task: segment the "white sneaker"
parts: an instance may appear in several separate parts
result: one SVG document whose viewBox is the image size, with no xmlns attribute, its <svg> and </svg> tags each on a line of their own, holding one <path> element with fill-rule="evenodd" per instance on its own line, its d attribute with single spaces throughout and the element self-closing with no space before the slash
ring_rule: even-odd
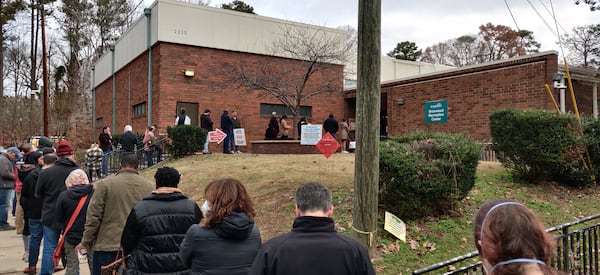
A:
<svg viewBox="0 0 600 275">
<path fill-rule="evenodd" d="M 341 151 L 341 153 L 350 153 L 347 151 Z"/>
<path fill-rule="evenodd" d="M 22 257 L 23 262 L 24 261 L 28 261 L 29 255 L 29 253 L 25 252 Z"/>
<path fill-rule="evenodd" d="M 236 153 L 239 154 L 243 153 L 242 152 L 238 150 Z"/>
</svg>

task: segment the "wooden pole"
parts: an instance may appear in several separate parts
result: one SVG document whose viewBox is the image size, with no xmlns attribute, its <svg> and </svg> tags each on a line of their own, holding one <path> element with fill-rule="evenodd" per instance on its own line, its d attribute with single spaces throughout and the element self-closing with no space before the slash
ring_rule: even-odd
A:
<svg viewBox="0 0 600 275">
<path fill-rule="evenodd" d="M 358 66 L 356 125 L 356 153 L 354 185 L 353 225 L 354 237 L 367 246 L 371 255 L 375 252 L 377 223 L 378 201 L 379 167 L 379 149 L 381 96 L 380 89 L 380 66 L 381 8 L 381 0 L 359 0 L 358 25 Z"/>
<path fill-rule="evenodd" d="M 40 2 L 41 15 L 42 47 L 42 63 L 43 85 L 43 132 L 44 136 L 49 136 L 49 125 L 48 108 L 49 86 L 48 88 L 49 82 L 48 70 L 47 57 L 46 36 L 45 19 L 45 10 L 44 1 L 42 0 Z"/>
</svg>

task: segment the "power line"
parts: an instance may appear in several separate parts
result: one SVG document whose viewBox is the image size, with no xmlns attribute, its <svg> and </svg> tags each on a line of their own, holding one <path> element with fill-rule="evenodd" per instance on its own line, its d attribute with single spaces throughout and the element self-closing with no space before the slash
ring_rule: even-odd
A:
<svg viewBox="0 0 600 275">
<path fill-rule="evenodd" d="M 517 29 L 517 31 L 521 32 L 520 31 L 520 30 L 517 23 L 515 18 L 509 5 L 506 0 L 504 0 L 504 2 L 508 10 L 515 25 Z"/>
<path fill-rule="evenodd" d="M 548 29 L 554 36 L 558 38 L 557 34 L 554 31 L 550 24 L 543 18 L 539 12 L 531 2 L 532 1 L 528 0 L 527 1 L 532 8 L 536 13 L 540 19 L 541 19 Z"/>
</svg>

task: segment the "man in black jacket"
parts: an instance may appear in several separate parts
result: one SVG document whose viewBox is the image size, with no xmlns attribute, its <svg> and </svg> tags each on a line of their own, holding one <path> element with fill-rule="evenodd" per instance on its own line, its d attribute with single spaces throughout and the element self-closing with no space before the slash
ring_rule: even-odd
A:
<svg viewBox="0 0 600 275">
<path fill-rule="evenodd" d="M 209 109 L 205 109 L 203 114 L 200 116 L 201 127 L 209 132 L 213 130 L 213 122 L 210 116 L 210 111 Z M 203 154 L 211 154 L 209 151 L 208 146 L 209 144 L 208 133 L 203 148 Z"/>
<path fill-rule="evenodd" d="M 156 188 L 151 195 L 147 196 L 132 209 L 127 219 L 121 238 L 121 245 L 126 255 L 131 254 L 127 261 L 128 272 L 140 274 L 156 273 L 167 274 L 189 274 L 189 268 L 179 259 L 179 245 L 183 240 L 189 227 L 193 224 L 199 223 L 203 216 L 197 204 L 183 195 L 177 187 L 180 180 L 180 173 L 172 167 L 162 167 L 155 172 Z"/>
<path fill-rule="evenodd" d="M 294 222 L 292 231 L 288 233 L 270 240 L 263 244 L 254 261 L 250 274 L 254 275 L 283 274 L 322 274 L 335 275 L 358 274 L 375 274 L 366 247 L 357 241 L 345 235 L 340 234 L 335 231 L 334 222 L 332 218 L 333 210 L 330 191 L 323 185 L 319 183 L 307 183 L 300 186 L 297 190 L 295 198 L 296 204 L 295 210 L 297 217 Z"/>
<path fill-rule="evenodd" d="M 330 113 L 328 119 L 325 120 L 323 126 L 323 128 L 324 130 L 332 135 L 334 139 L 336 138 L 336 134 L 339 129 L 339 124 L 337 120 L 335 120 L 333 113 Z"/>
<path fill-rule="evenodd" d="M 138 142 L 136 135 L 132 132 L 132 126 L 130 125 L 126 125 L 124 129 L 124 133 L 120 136 L 119 142 L 121 145 L 121 150 L 124 152 L 129 153 L 133 153 Z"/>
<path fill-rule="evenodd" d="M 41 171 L 37 182 L 35 194 L 38 198 L 43 199 L 41 222 L 43 226 L 43 243 L 42 262 L 40 275 L 49 275 L 53 273 L 53 253 L 57 245 L 63 224 L 56 219 L 56 203 L 60 193 L 66 190 L 65 181 L 69 174 L 74 170 L 79 168 L 73 157 L 74 153 L 73 148 L 66 140 L 62 140 L 58 146 L 56 154 L 59 157 L 54 166 Z"/>
</svg>

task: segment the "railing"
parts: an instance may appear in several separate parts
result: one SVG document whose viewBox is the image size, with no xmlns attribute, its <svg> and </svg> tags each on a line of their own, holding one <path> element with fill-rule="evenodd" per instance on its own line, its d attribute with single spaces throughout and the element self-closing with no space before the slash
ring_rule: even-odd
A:
<svg viewBox="0 0 600 275">
<path fill-rule="evenodd" d="M 106 162 L 106 175 L 102 171 L 99 177 L 94 171 L 89 171 L 88 167 L 87 162 L 82 164 L 81 167 L 88 173 L 92 173 L 92 181 L 98 180 L 108 175 L 115 174 L 119 170 L 120 158 L 120 154 L 125 152 L 118 148 L 115 150 L 111 151 L 104 155 L 104 162 Z M 170 157 L 170 154 L 165 146 L 166 140 L 161 140 L 154 145 L 161 149 L 159 150 L 155 150 L 152 154 L 152 159 L 153 165 Z M 148 164 L 144 150 L 143 143 L 139 143 L 134 146 L 134 152 L 138 158 L 139 166 L 140 170 L 148 168 Z M 158 152 L 162 153 L 159 159 Z"/>
<path fill-rule="evenodd" d="M 599 233 L 600 235 L 600 222 L 594 221 L 600 218 L 600 214 L 596 214 L 576 221 L 549 228 L 545 231 L 550 232 L 560 232 L 560 235 L 556 237 L 557 245 L 557 250 L 556 257 L 550 260 L 550 265 L 555 268 L 568 274 L 580 275 L 581 274 L 600 274 L 599 267 L 599 258 L 598 251 L 600 244 Z M 485 274 L 480 262 L 477 258 L 480 254 L 476 251 L 455 258 L 413 271 L 412 275 L 425 274 Z M 597 222 L 591 225 L 586 224 L 591 221 Z"/>
<path fill-rule="evenodd" d="M 479 143 L 482 147 L 480 155 L 480 161 L 484 161 L 497 162 L 499 161 L 497 157 L 496 153 L 492 148 L 492 143 L 490 142 L 486 142 L 484 143 Z"/>
</svg>

